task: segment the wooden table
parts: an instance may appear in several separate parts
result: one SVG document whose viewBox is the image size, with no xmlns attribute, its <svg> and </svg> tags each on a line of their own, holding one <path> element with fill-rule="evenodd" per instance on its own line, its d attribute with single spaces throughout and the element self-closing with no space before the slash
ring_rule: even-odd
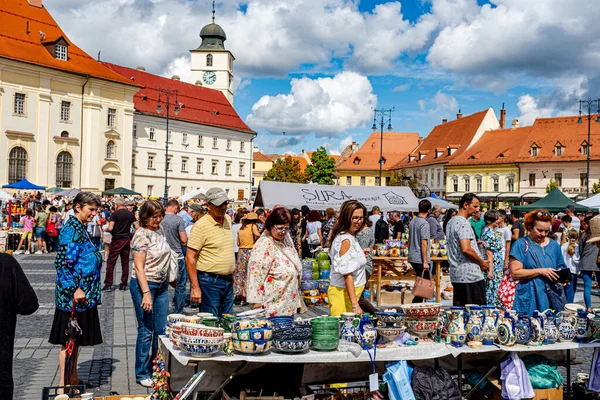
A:
<svg viewBox="0 0 600 400">
<path fill-rule="evenodd" d="M 409 275 L 404 272 L 399 270 L 395 263 L 400 262 L 407 261 L 407 257 L 387 257 L 373 256 L 372 259 L 373 269 L 373 273 L 369 281 L 373 283 L 371 290 L 371 301 L 373 301 L 373 290 L 376 289 L 377 293 L 377 305 L 381 307 L 381 289 L 384 283 L 394 280 L 408 280 L 415 281 L 415 275 Z M 432 256 L 430 260 L 434 263 L 435 269 L 435 274 L 433 277 L 436 287 L 436 301 L 441 302 L 441 279 L 442 275 L 441 266 L 442 262 L 449 259 L 446 257 Z M 391 271 L 394 274 L 390 276 L 386 276 L 382 273 L 384 269 Z"/>
</svg>

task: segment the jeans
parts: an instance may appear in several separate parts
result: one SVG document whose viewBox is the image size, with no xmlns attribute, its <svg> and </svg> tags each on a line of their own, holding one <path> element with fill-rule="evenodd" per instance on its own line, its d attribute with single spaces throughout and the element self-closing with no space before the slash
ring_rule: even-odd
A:
<svg viewBox="0 0 600 400">
<path fill-rule="evenodd" d="M 179 274 L 177 282 L 177 286 L 175 289 L 173 300 L 173 305 L 174 313 L 181 314 L 183 313 L 186 296 L 187 274 L 185 259 L 180 257 L 178 260 L 178 270 Z"/>
<path fill-rule="evenodd" d="M 234 299 L 233 290 L 233 285 L 232 281 L 227 281 L 220 279 L 198 274 L 198 279 L 202 297 L 201 298 L 200 311 L 212 313 L 215 317 L 222 317 L 223 314 L 231 314 L 233 311 L 233 303 Z"/>
<path fill-rule="evenodd" d="M 169 305 L 168 292 L 168 282 L 158 283 L 148 281 L 148 285 L 152 299 L 152 310 L 146 313 L 141 307 L 142 300 L 143 296 L 137 279 L 133 278 L 131 281 L 130 290 L 134 306 L 137 322 L 138 332 L 136 344 L 135 367 L 136 382 L 146 379 L 151 378 L 154 359 L 158 350 L 158 335 L 164 335 L 167 322 L 167 318 Z"/>
<path fill-rule="evenodd" d="M 107 267 L 104 284 L 108 286 L 113 286 L 114 270 L 118 258 L 120 255 L 122 269 L 121 280 L 120 284 L 126 286 L 128 282 L 129 274 L 129 266 L 130 244 L 131 238 L 123 238 L 121 239 L 113 239 L 111 243 L 110 250 L 107 261 Z"/>
<path fill-rule="evenodd" d="M 592 274 L 595 272 L 589 271 L 582 271 L 581 274 L 583 278 L 584 282 L 584 300 L 586 308 L 591 308 L 592 306 L 591 294 L 591 290 L 593 282 Z M 596 273 L 596 279 L 600 282 L 600 278 L 599 280 L 600 273 Z"/>
<path fill-rule="evenodd" d="M 572 279 L 570 283 L 566 286 L 565 287 L 565 293 L 567 300 L 568 303 L 573 303 L 574 301 L 574 297 L 576 292 L 577 284 L 577 278 L 578 278 L 577 274 L 575 274 L 571 273 L 571 277 Z"/>
</svg>

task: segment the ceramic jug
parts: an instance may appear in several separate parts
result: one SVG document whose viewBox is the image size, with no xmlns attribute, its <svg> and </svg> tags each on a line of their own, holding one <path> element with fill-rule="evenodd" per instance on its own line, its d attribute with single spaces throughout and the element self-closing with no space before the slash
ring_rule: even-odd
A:
<svg viewBox="0 0 600 400">
<path fill-rule="evenodd" d="M 499 315 L 499 311 L 493 306 L 489 306 L 483 306 L 485 317 L 482 334 L 482 341 L 483 345 L 493 345 L 496 339 L 498 334 L 497 330 Z"/>
<path fill-rule="evenodd" d="M 504 316 L 499 322 L 497 331 L 498 331 L 497 339 L 499 344 L 507 346 L 514 346 L 516 338 L 515 333 L 515 319 L 511 315 L 510 311 L 505 311 Z"/>
<path fill-rule="evenodd" d="M 590 323 L 591 335 L 590 340 L 596 342 L 600 341 L 600 309 L 593 309 L 593 314 L 594 314 L 593 318 L 590 318 Z"/>
<path fill-rule="evenodd" d="M 346 312 L 341 314 L 343 321 L 343 323 L 340 329 L 340 340 L 351 342 L 355 342 L 355 337 L 356 329 L 354 323 L 355 317 L 354 313 L 350 312 Z"/>
<path fill-rule="evenodd" d="M 530 345 L 536 345 L 541 346 L 546 342 L 546 338 L 544 326 L 544 316 L 537 311 L 534 311 L 530 320 L 531 326 L 531 334 Z"/>
<path fill-rule="evenodd" d="M 547 344 L 553 344 L 557 342 L 559 337 L 558 329 L 556 325 L 556 316 L 553 310 L 547 309 L 541 313 L 544 318 L 544 327 L 546 338 Z"/>
<path fill-rule="evenodd" d="M 476 306 L 474 305 L 470 307 L 470 312 L 467 314 L 468 316 L 466 327 L 467 337 L 467 342 L 478 341 L 476 342 L 481 342 L 482 340 L 483 327 L 486 319 L 481 306 Z"/>
<path fill-rule="evenodd" d="M 557 321 L 558 323 L 559 341 L 564 342 L 572 341 L 575 336 L 575 328 L 576 320 L 572 313 L 565 312 L 560 312 Z"/>
<path fill-rule="evenodd" d="M 453 346 L 457 347 L 461 347 L 465 343 L 466 339 L 466 333 L 464 315 L 464 311 L 463 307 L 453 306 L 450 311 L 451 315 L 450 321 L 448 325 L 448 335 L 450 338 L 450 342 Z"/>
<path fill-rule="evenodd" d="M 579 343 L 589 343 L 591 335 L 590 324 L 587 311 L 580 310 L 577 314 L 577 320 L 575 328 L 575 340 Z"/>
<path fill-rule="evenodd" d="M 355 341 L 364 348 L 372 348 L 376 342 L 377 332 L 370 317 L 367 315 L 363 316 L 359 323 L 359 326 L 355 328 Z"/>
<path fill-rule="evenodd" d="M 518 315 L 518 319 L 515 324 L 516 344 L 527 345 L 531 339 L 531 320 L 529 316 L 524 312 L 520 312 Z"/>
</svg>

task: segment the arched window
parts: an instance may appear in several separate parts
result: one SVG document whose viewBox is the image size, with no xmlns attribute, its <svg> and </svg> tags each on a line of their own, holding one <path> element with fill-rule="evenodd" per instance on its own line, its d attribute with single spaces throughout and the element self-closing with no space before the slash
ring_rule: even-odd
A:
<svg viewBox="0 0 600 400">
<path fill-rule="evenodd" d="M 68 138 L 69 136 L 69 135 L 68 131 L 62 131 L 60 135 L 60 137 L 64 138 Z"/>
<path fill-rule="evenodd" d="M 68 188 L 72 186 L 72 157 L 70 153 L 66 151 L 63 151 L 58 154 L 57 158 L 56 167 L 56 187 Z"/>
<path fill-rule="evenodd" d="M 206 65 L 209 66 L 213 66 L 213 58 L 212 54 L 208 54 L 206 57 Z"/>
<path fill-rule="evenodd" d="M 28 159 L 26 150 L 22 147 L 14 147 L 9 154 L 9 175 L 8 179 L 9 183 L 14 183 L 26 178 L 27 166 L 27 159 Z"/>
<path fill-rule="evenodd" d="M 106 148 L 106 158 L 109 159 L 113 159 L 115 158 L 116 150 L 116 146 L 114 141 L 113 140 L 109 140 L 107 143 Z"/>
</svg>

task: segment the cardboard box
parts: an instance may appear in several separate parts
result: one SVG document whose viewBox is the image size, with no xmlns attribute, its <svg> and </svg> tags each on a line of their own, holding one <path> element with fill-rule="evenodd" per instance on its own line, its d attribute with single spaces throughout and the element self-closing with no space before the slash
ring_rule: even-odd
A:
<svg viewBox="0 0 600 400">
<path fill-rule="evenodd" d="M 382 291 L 381 294 L 380 300 L 381 304 L 377 305 L 381 307 L 384 306 L 399 306 L 404 303 L 402 303 L 402 295 L 403 293 L 399 291 L 390 292 L 386 291 Z"/>
</svg>

